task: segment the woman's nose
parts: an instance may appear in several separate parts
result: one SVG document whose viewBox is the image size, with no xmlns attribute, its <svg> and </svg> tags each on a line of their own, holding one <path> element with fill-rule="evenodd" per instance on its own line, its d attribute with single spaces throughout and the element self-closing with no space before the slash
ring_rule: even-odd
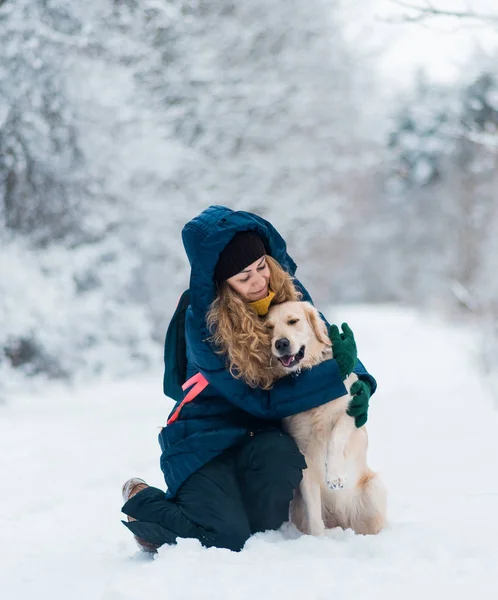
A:
<svg viewBox="0 0 498 600">
<path fill-rule="evenodd" d="M 258 272 L 257 277 L 256 279 L 255 277 L 255 288 L 258 289 L 259 289 L 265 285 L 266 281 L 264 277 L 260 274 Z"/>
</svg>

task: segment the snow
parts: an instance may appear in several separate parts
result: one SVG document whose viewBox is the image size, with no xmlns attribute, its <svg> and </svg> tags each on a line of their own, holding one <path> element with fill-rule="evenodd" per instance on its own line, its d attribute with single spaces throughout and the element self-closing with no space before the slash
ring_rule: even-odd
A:
<svg viewBox="0 0 498 600">
<path fill-rule="evenodd" d="M 202 548 L 196 540 L 181 540 L 177 546 L 163 547 L 153 561 L 139 553 L 129 532 L 120 523 L 120 486 L 130 476 L 141 476 L 154 485 L 163 487 L 156 433 L 167 417 L 172 402 L 161 395 L 161 373 L 146 374 L 132 379 L 80 388 L 48 387 L 42 395 L 12 397 L 0 410 L 0 471 L 3 477 L 0 507 L 3 518 L 0 541 L 0 586 L 3 598 L 25 600 L 35 598 L 101 600 L 125 600 L 139 597 L 261 599 L 414 599 L 439 597 L 466 598 L 473 594 L 484 600 L 498 597 L 494 572 L 498 557 L 498 469 L 497 415 L 477 369 L 477 339 L 467 330 L 426 314 L 391 306 L 336 307 L 326 312 L 337 322 L 347 320 L 355 332 L 362 360 L 379 381 L 379 389 L 372 402 L 369 422 L 371 467 L 380 470 L 389 490 L 389 526 L 379 536 L 355 536 L 351 531 L 331 530 L 321 539 L 301 535 L 291 526 L 252 537 L 241 553 Z"/>
</svg>

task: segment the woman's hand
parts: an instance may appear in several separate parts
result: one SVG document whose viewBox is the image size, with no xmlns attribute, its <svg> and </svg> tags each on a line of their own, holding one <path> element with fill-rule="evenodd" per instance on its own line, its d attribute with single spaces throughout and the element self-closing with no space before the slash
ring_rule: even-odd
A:
<svg viewBox="0 0 498 600">
<path fill-rule="evenodd" d="M 353 396 L 351 401 L 347 410 L 347 415 L 354 417 L 356 427 L 359 428 L 363 426 L 367 421 L 368 415 L 369 401 L 371 394 L 371 389 L 367 382 L 360 380 L 358 380 L 351 386 L 350 393 Z"/>
<path fill-rule="evenodd" d="M 353 372 L 357 359 L 357 349 L 353 333 L 347 323 L 342 323 L 342 329 L 343 333 L 340 333 L 338 327 L 335 325 L 331 325 L 329 329 L 329 337 L 332 343 L 333 357 L 337 362 L 342 379 L 344 380 Z"/>
</svg>

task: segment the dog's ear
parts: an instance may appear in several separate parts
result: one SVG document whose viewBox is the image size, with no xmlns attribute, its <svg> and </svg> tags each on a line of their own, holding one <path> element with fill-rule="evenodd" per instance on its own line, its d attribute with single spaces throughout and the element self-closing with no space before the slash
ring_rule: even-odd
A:
<svg viewBox="0 0 498 600">
<path fill-rule="evenodd" d="M 331 342 L 329 337 L 327 334 L 327 330 L 326 325 L 320 317 L 318 312 L 316 308 L 309 303 L 303 303 L 306 317 L 316 337 L 321 343 L 331 346 Z"/>
</svg>

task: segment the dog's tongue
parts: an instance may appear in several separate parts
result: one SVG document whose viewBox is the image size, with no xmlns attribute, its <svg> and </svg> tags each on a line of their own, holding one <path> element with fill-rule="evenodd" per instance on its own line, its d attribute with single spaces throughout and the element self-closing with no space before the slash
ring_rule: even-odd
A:
<svg viewBox="0 0 498 600">
<path fill-rule="evenodd" d="M 281 358 L 282 363 L 287 367 L 293 362 L 294 358 L 294 356 L 292 355 L 290 356 L 286 356 Z"/>
</svg>

